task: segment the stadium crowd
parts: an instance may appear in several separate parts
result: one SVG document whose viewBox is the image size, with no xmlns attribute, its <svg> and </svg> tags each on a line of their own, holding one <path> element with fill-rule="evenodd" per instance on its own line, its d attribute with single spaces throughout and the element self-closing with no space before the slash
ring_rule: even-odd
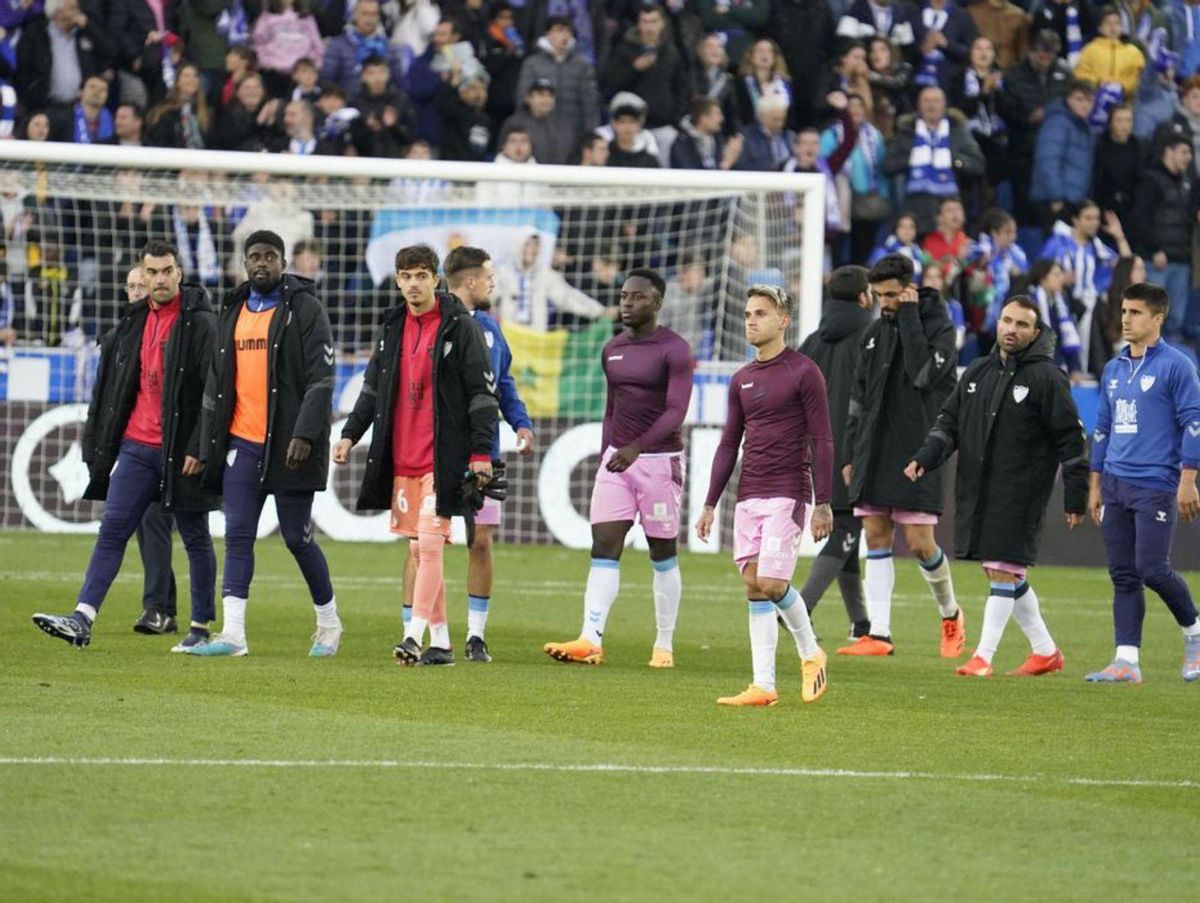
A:
<svg viewBox="0 0 1200 903">
<path fill-rule="evenodd" d="M 868 263 L 892 251 L 913 258 L 923 283 L 940 288 L 956 314 L 963 363 L 992 345 L 999 302 L 1022 286 L 1034 294 L 1058 336 L 1060 361 L 1078 382 L 1099 374 L 1121 335 L 1114 307 L 1124 286 L 1144 278 L 1164 285 L 1172 302 L 1166 336 L 1186 346 L 1200 339 L 1200 293 L 1193 294 L 1200 196 L 1195 189 L 1200 138 L 1200 1 L 1126 0 L 1102 9 L 1086 0 L 1033 0 L 1029 9 L 1004 0 L 923 0 L 669 0 L 665 3 L 571 0 L 387 0 L 0 0 L 0 136 L 26 140 L 376 157 L 430 157 L 506 165 L 561 164 L 816 172 L 828 179 L 826 212 L 828 264 Z M 113 230 L 133 229 L 132 248 L 154 233 L 176 239 L 192 277 L 216 286 L 224 249 L 255 227 L 195 207 L 151 216 L 134 208 L 115 215 Z M 58 329 L 22 317 L 19 278 L 36 264 L 13 254 L 16 240 L 37 228 L 37 200 L 0 197 L 8 260 L 0 311 L 0 338 L 59 343 Z M 565 325 L 598 313 L 598 292 L 636 262 L 606 249 L 564 275 L 587 296 L 560 313 L 554 303 L 536 325 Z M 321 245 L 320 221 L 288 253 L 301 275 L 326 275 L 321 263 L 361 260 L 366 226 L 340 223 L 337 240 L 362 245 L 334 253 Z M 705 305 L 703 261 L 673 259 L 675 294 Z M 341 328 L 332 309 L 340 345 L 359 340 L 358 327 Z M 57 272 L 55 259 L 40 259 L 38 271 Z"/>
</svg>

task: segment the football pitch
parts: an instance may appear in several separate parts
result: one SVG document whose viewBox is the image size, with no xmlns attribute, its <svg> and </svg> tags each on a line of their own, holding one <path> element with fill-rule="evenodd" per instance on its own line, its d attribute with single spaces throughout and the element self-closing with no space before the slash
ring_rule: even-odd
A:
<svg viewBox="0 0 1200 903">
<path fill-rule="evenodd" d="M 713 701 L 750 683 L 745 605 L 729 556 L 681 556 L 684 590 L 673 671 L 646 668 L 655 631 L 646 555 L 628 549 L 601 667 L 569 666 L 547 659 L 540 646 L 577 635 L 587 554 L 553 548 L 500 547 L 488 637 L 494 663 L 402 670 L 389 655 L 399 636 L 401 546 L 325 542 L 346 634 L 333 660 L 307 659 L 313 612 L 298 571 L 277 536 L 260 541 L 247 625 L 251 656 L 217 660 L 167 654 L 175 639 L 132 634 L 142 594 L 135 544 L 84 651 L 43 635 L 29 621 L 33 611 L 70 611 L 93 539 L 6 533 L 0 535 L 0 895 L 5 899 L 163 900 L 570 899 L 1189 899 L 1195 891 L 1194 845 L 1200 794 L 1195 765 L 1200 689 L 1179 679 L 1183 640 L 1164 606 L 1149 593 L 1142 686 L 1096 687 L 1081 678 L 1112 658 L 1108 579 L 1102 570 L 1036 569 L 1031 574 L 1048 624 L 1066 655 L 1066 672 L 1035 679 L 962 679 L 937 655 L 938 615 L 913 561 L 897 562 L 896 657 L 853 661 L 831 655 L 847 632 L 835 586 L 814 617 L 830 662 L 830 691 L 815 705 L 801 704 L 794 644 L 782 631 L 779 648 L 780 704 L 770 709 L 719 709 Z M 446 560 L 452 631 L 460 654 L 465 624 L 464 554 L 452 548 Z M 962 563 L 953 572 L 975 641 L 986 583 L 976 566 Z M 996 662 L 998 673 L 1018 666 L 1029 647 L 1011 622 Z M 177 548 L 181 616 L 186 617 L 186 562 Z"/>
</svg>

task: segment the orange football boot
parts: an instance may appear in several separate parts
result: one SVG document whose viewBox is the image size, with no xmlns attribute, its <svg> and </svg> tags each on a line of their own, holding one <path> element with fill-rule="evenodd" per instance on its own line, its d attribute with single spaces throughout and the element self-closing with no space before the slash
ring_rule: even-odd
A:
<svg viewBox="0 0 1200 903">
<path fill-rule="evenodd" d="M 964 654 L 966 641 L 965 617 L 961 606 L 955 618 L 942 618 L 942 635 L 940 643 L 940 655 L 944 658 L 958 658 Z"/>
<path fill-rule="evenodd" d="M 751 683 L 744 691 L 734 696 L 717 698 L 717 705 L 738 706 L 774 706 L 778 701 L 778 693 L 774 690 L 767 690 Z"/>
<path fill-rule="evenodd" d="M 888 639 L 883 639 L 871 636 L 862 636 L 849 645 L 836 649 L 838 655 L 864 656 L 889 656 L 894 654 L 894 644 Z"/>
<path fill-rule="evenodd" d="M 962 676 L 989 677 L 993 675 L 993 668 L 991 664 L 976 654 L 971 657 L 967 662 L 956 669 L 955 673 Z"/>
<path fill-rule="evenodd" d="M 602 648 L 581 637 L 573 641 L 562 643 L 546 643 L 543 650 L 553 658 L 559 661 L 598 665 L 604 662 L 604 654 Z"/>
<path fill-rule="evenodd" d="M 1031 653 L 1023 664 L 1015 670 L 1008 672 L 1006 676 L 1037 676 L 1063 670 L 1064 664 L 1064 659 L 1060 650 L 1056 649 L 1052 654 L 1043 656 Z"/>
</svg>

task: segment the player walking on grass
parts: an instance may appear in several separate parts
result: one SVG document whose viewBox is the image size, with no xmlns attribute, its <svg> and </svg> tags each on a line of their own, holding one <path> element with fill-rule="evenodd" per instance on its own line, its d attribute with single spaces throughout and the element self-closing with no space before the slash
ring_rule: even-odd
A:
<svg viewBox="0 0 1200 903">
<path fill-rule="evenodd" d="M 871 633 L 836 652 L 860 657 L 893 655 L 890 619 L 895 576 L 892 547 L 896 524 L 903 527 L 906 543 L 917 559 L 942 617 L 941 656 L 953 658 L 963 655 L 966 637 L 964 616 L 955 598 L 949 562 L 933 536 L 942 505 L 941 478 L 936 474 L 916 485 L 904 478 L 904 468 L 923 441 L 943 403 L 956 386 L 956 331 L 938 291 L 913 285 L 913 264 L 908 258 L 894 253 L 879 260 L 867 276 L 882 315 L 865 332 L 850 401 L 841 470 L 856 516 L 862 516 L 868 549 L 864 583 Z"/>
<path fill-rule="evenodd" d="M 695 527 L 699 538 L 706 543 L 714 524 L 715 508 L 733 472 L 743 437 L 742 466 L 734 517 L 734 559 L 747 590 L 753 682 L 740 694 L 717 699 L 718 705 L 767 706 L 777 703 L 776 679 L 777 615 L 793 634 L 801 661 L 803 702 L 813 702 L 827 690 L 826 655 L 818 645 L 804 600 L 791 584 L 800 548 L 809 499 L 816 499 L 810 528 L 815 541 L 829 536 L 833 526 L 831 499 L 833 448 L 825 380 L 816 364 L 800 352 L 787 348 L 783 339 L 790 321 L 790 298 L 775 286 L 757 285 L 750 287 L 745 311 L 747 340 L 755 349 L 756 359 L 736 372 L 730 383 L 726 424 L 714 458 L 704 510 Z"/>
<path fill-rule="evenodd" d="M 872 321 L 867 269 L 859 266 L 846 266 L 833 271 L 828 286 L 830 299 L 825 305 L 819 327 L 805 341 L 799 350 L 821 368 L 827 387 L 835 460 L 839 460 L 843 453 L 850 393 L 860 353 L 862 335 Z M 828 540 L 812 563 L 808 578 L 800 591 L 811 615 L 830 583 L 836 578 L 850 624 L 851 639 L 868 635 L 870 624 L 864 604 L 859 552 L 862 521 L 854 515 L 845 484 L 836 478 L 832 486 L 833 529 Z"/>
<path fill-rule="evenodd" d="M 39 628 L 80 648 L 90 643 L 92 625 L 121 566 L 127 545 L 152 501 L 160 500 L 165 511 L 173 513 L 189 557 L 192 619 L 190 632 L 171 651 L 180 652 L 207 639 L 214 612 L 216 561 L 208 525 L 208 513 L 220 503 L 199 484 L 200 424 L 204 377 L 211 364 L 215 316 L 206 292 L 201 286 L 183 285 L 177 250 L 165 242 L 149 242 L 142 253 L 142 273 L 150 291 L 147 298 L 125 307 L 119 324 L 105 340 L 82 443 L 90 478 L 83 498 L 107 501 L 98 535 L 73 614 L 65 616 L 37 613 L 32 618 Z"/>
<path fill-rule="evenodd" d="M 591 499 L 592 559 L 585 593 L 582 633 L 575 641 L 545 644 L 544 651 L 558 661 L 600 664 L 604 658 L 602 643 L 607 617 L 620 589 L 619 562 L 629 530 L 639 518 L 649 544 L 657 631 L 649 667 L 673 668 L 673 639 L 682 588 L 677 558 L 677 544 L 685 469 L 681 428 L 689 405 L 692 388 L 693 359 L 690 347 L 680 335 L 657 323 L 666 283 L 654 269 L 638 268 L 630 271 L 620 293 L 620 315 L 624 330 L 604 346 L 601 363 L 607 380 L 607 403 L 603 422 L 602 455 Z"/>
<path fill-rule="evenodd" d="M 466 306 L 477 323 L 482 327 L 493 374 L 495 373 L 500 412 L 516 433 L 518 452 L 524 456 L 532 455 L 535 446 L 532 424 L 511 373 L 512 355 L 498 323 L 489 313 L 495 288 L 494 268 L 490 257 L 483 249 L 463 246 L 452 250 L 444 262 L 443 269 L 448 287 Z M 468 552 L 467 586 L 468 596 L 468 618 L 466 656 L 469 661 L 490 662 L 491 658 L 485 636 L 492 592 L 494 571 L 492 554 L 493 532 L 501 523 L 502 502 L 485 496 L 482 509 L 474 516 L 474 540 Z M 416 574 L 416 560 L 410 543 L 405 562 L 404 583 L 406 600 L 411 600 Z M 499 425 L 497 421 L 491 451 L 492 460 L 499 460 Z M 412 608 L 406 603 L 403 614 L 406 625 L 411 619 Z"/>
<path fill-rule="evenodd" d="M 439 259 L 428 246 L 412 246 L 401 249 L 395 257 L 396 283 L 404 302 L 384 313 L 380 333 L 366 371 L 362 390 L 333 451 L 335 463 L 346 464 L 352 447 L 371 427 L 372 436 L 357 508 L 361 510 L 391 510 L 391 531 L 409 537 L 417 568 L 413 612 L 402 641 L 393 651 L 399 665 L 454 665 L 446 610 L 443 552 L 450 535 L 450 517 L 467 513 L 460 489 L 468 470 L 481 484 L 492 476 L 491 452 L 497 416 L 496 375 L 490 363 L 483 331 L 456 296 L 436 291 Z M 428 648 L 422 649 L 427 626 L 430 636 Z"/>
<path fill-rule="evenodd" d="M 220 311 L 215 360 L 205 389 L 204 479 L 209 488 L 221 488 L 226 524 L 222 630 L 211 642 L 189 651 L 203 656 L 243 656 L 249 653 L 245 626 L 246 608 L 254 572 L 254 545 L 261 512 L 268 496 L 273 494 L 282 538 L 297 563 L 309 589 L 316 616 L 316 628 L 309 656 L 328 657 L 337 653 L 343 631 L 326 559 L 314 537 L 311 516 L 314 493 L 326 488 L 328 475 L 330 416 L 333 389 L 334 357 L 329 319 L 311 281 L 285 272 L 285 244 L 278 234 L 265 230 L 252 233 L 244 242 L 244 266 L 249 279 L 227 294 Z"/>
<path fill-rule="evenodd" d="M 1123 291 L 1121 310 L 1122 334 L 1127 345 L 1103 370 L 1099 412 L 1092 445 L 1088 511 L 1102 530 L 1114 589 L 1115 659 L 1110 665 L 1085 677 L 1091 683 L 1141 683 L 1139 652 L 1145 609 L 1144 588 L 1149 588 L 1159 595 L 1183 630 L 1184 638 L 1183 680 L 1200 679 L 1200 622 L 1187 582 L 1170 566 L 1170 550 L 1178 512 L 1189 523 L 1200 513 L 1196 476 L 1200 461 L 1200 382 L 1190 360 L 1160 337 L 1169 298 L 1160 286 L 1138 282 Z"/>
<path fill-rule="evenodd" d="M 1031 644 L 1031 655 L 1009 676 L 1034 676 L 1062 670 L 1063 658 L 1040 615 L 1037 596 L 1027 579 L 1027 570 L 1036 560 L 1044 514 L 1060 465 L 1063 473 L 1065 519 L 1073 531 L 1083 520 L 1087 493 L 1087 450 L 1084 432 L 1066 375 L 1054 362 L 1055 345 L 1053 329 L 1039 321 L 1038 305 L 1027 296 L 1019 295 L 1006 300 L 997 323 L 997 344 L 989 355 L 972 362 L 945 403 L 924 443 L 904 472 L 915 483 L 940 467 L 957 450 L 955 529 L 957 558 L 981 561 L 990 584 L 979 644 L 970 660 L 956 670 L 959 675 L 987 677 L 993 673 L 992 662 L 1010 615 L 1014 617 Z"/>
</svg>

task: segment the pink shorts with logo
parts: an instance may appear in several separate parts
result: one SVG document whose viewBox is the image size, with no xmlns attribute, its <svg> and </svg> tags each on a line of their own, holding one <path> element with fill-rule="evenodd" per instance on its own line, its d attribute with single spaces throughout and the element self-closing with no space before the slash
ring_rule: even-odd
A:
<svg viewBox="0 0 1200 903">
<path fill-rule="evenodd" d="M 981 565 L 983 569 L 999 571 L 1013 575 L 1018 583 L 1025 580 L 1027 573 L 1027 566 L 1010 562 L 1000 561 L 982 561 Z"/>
<path fill-rule="evenodd" d="M 864 505 L 856 505 L 853 512 L 856 517 L 877 516 L 890 518 L 895 524 L 920 525 L 936 525 L 939 521 L 938 515 L 926 512 L 911 511 L 884 506 Z"/>
<path fill-rule="evenodd" d="M 499 526 L 501 522 L 502 506 L 498 500 L 485 496 L 482 508 L 475 514 L 474 521 L 475 525 L 488 526 Z"/>
<path fill-rule="evenodd" d="M 734 559 L 739 569 L 744 571 L 747 565 L 757 557 L 757 576 L 791 581 L 799 555 L 807 505 L 790 498 L 770 498 L 766 499 L 750 499 L 736 503 L 734 517 Z"/>
<path fill-rule="evenodd" d="M 686 465 L 682 454 L 639 456 L 632 466 L 622 473 L 609 472 L 605 466 L 616 450 L 609 448 L 603 454 L 592 493 L 590 508 L 590 524 L 640 520 L 646 536 L 658 539 L 675 539 L 680 531 L 680 514 Z"/>
</svg>

